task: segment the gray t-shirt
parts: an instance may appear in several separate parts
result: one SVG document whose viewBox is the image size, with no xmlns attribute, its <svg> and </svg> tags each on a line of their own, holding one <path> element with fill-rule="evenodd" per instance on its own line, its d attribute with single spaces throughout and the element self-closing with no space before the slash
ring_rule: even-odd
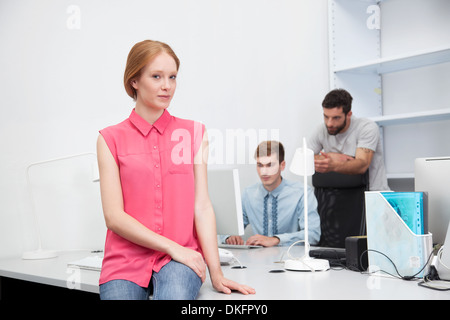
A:
<svg viewBox="0 0 450 320">
<path fill-rule="evenodd" d="M 340 153 L 355 157 L 357 148 L 366 148 L 374 151 L 373 159 L 369 167 L 369 187 L 371 191 L 382 191 L 389 190 L 385 169 L 383 153 L 381 142 L 379 129 L 376 123 L 368 119 L 352 116 L 350 125 L 347 131 L 334 135 L 329 135 L 324 124 L 320 125 L 309 140 L 308 146 L 316 154 L 323 150 L 325 153 L 331 152 Z"/>
</svg>

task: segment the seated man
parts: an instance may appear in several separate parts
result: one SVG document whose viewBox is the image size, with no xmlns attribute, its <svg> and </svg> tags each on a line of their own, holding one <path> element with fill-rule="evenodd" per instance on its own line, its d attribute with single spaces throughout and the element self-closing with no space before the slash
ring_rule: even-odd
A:
<svg viewBox="0 0 450 320">
<path fill-rule="evenodd" d="M 284 153 L 284 148 L 281 143 L 274 141 L 265 141 L 258 146 L 254 156 L 257 162 L 257 171 L 261 181 L 245 189 L 242 196 L 244 226 L 251 225 L 255 234 L 246 241 L 246 245 L 260 245 L 265 247 L 289 244 L 304 239 L 304 211 L 303 204 L 304 190 L 303 183 L 290 181 L 282 178 L 281 173 L 285 168 Z M 317 210 L 317 202 L 312 188 L 308 186 L 308 211 L 309 241 L 311 245 L 317 244 L 320 238 L 320 222 Z M 228 244 L 245 244 L 241 236 L 230 236 L 224 241 Z"/>
</svg>

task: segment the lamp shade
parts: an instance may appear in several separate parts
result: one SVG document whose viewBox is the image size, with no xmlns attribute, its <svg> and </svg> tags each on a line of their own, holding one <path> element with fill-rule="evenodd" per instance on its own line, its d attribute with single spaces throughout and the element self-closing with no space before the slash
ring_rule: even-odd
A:
<svg viewBox="0 0 450 320">
<path fill-rule="evenodd" d="M 315 171 L 314 160 L 314 154 L 312 150 L 305 147 L 305 142 L 304 144 L 304 148 L 297 148 L 290 166 L 290 171 L 297 175 L 305 176 L 309 176 L 313 175 Z"/>
</svg>

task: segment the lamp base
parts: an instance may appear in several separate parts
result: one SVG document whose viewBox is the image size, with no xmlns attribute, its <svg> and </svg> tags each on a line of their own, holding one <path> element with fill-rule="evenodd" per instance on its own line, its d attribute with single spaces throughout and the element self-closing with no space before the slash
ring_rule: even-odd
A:
<svg viewBox="0 0 450 320">
<path fill-rule="evenodd" d="M 47 259 L 54 258 L 58 256 L 56 251 L 39 249 L 35 251 L 31 251 L 23 253 L 22 258 L 23 259 L 28 260 L 32 260 Z"/>
<path fill-rule="evenodd" d="M 330 266 L 328 260 L 320 259 L 315 259 L 307 256 L 301 258 L 297 260 L 286 260 L 284 264 L 285 269 L 293 271 L 308 271 L 312 272 L 319 271 L 326 271 L 330 269 Z"/>
</svg>

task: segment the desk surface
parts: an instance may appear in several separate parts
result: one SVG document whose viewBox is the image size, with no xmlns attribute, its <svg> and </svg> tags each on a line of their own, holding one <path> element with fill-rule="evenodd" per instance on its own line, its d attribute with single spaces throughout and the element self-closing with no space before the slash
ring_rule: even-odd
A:
<svg viewBox="0 0 450 320">
<path fill-rule="evenodd" d="M 247 296 L 236 294 L 229 296 L 215 292 L 208 281 L 202 286 L 198 299 L 257 299 L 268 300 L 281 299 L 285 300 L 320 299 L 360 299 L 364 300 L 377 299 L 450 299 L 450 292 L 436 291 L 418 286 L 418 281 L 407 281 L 389 277 L 363 274 L 343 269 L 320 272 L 305 272 L 287 271 L 280 273 L 274 273 L 268 272 L 275 269 L 283 269 L 283 264 L 276 261 L 289 258 L 286 255 L 287 247 L 266 248 L 245 250 L 236 249 L 230 250 L 247 269 L 233 269 L 229 266 L 223 266 L 223 272 L 227 278 L 255 287 L 256 294 Z M 303 255 L 303 247 L 296 247 L 291 250 L 291 255 L 299 258 Z"/>
<path fill-rule="evenodd" d="M 283 263 L 276 262 L 286 258 L 287 247 L 274 247 L 255 249 L 234 249 L 230 250 L 247 269 L 233 269 L 231 265 L 222 265 L 225 276 L 235 281 L 247 284 L 256 289 L 256 294 L 245 296 L 238 293 L 227 295 L 219 293 L 214 290 L 208 277 L 200 291 L 198 299 L 203 300 L 241 300 L 250 299 L 254 300 L 299 299 L 431 299 L 450 299 L 450 292 L 444 292 L 423 288 L 417 285 L 418 281 L 406 281 L 388 277 L 376 276 L 371 276 L 347 270 L 331 270 L 323 272 L 303 272 L 287 271 L 279 273 L 268 272 L 275 269 L 283 271 Z M 98 293 L 98 287 L 99 271 L 81 270 L 67 267 L 67 263 L 91 255 L 88 251 L 62 252 L 57 258 L 44 260 L 24 260 L 20 258 L 0 259 L 0 276 L 41 283 L 49 285 L 73 288 L 90 292 Z M 290 252 L 295 256 L 301 256 L 303 247 L 296 247 Z"/>
<path fill-rule="evenodd" d="M 67 263 L 81 259 L 89 255 L 95 255 L 87 251 L 72 251 L 70 252 L 60 252 L 56 258 L 37 260 L 24 260 L 20 258 L 0 259 L 0 276 L 44 284 L 85 291 L 95 293 L 99 292 L 98 284 L 100 272 L 96 271 L 82 270 L 75 268 L 69 268 Z"/>
</svg>

